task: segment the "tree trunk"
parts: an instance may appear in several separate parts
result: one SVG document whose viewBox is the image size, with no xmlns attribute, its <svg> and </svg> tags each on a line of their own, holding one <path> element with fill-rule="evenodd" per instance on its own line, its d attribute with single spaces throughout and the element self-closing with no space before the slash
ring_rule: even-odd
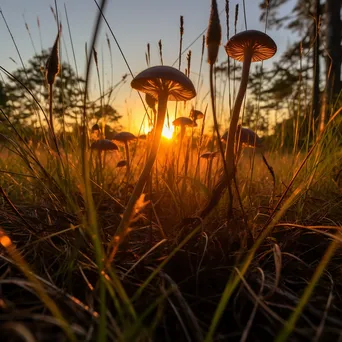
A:
<svg viewBox="0 0 342 342">
<path fill-rule="evenodd" d="M 324 127 L 324 123 L 328 120 L 331 113 L 331 109 L 342 87 L 341 76 L 341 64 L 342 60 L 341 51 L 341 35 L 342 27 L 340 15 L 342 3 L 341 0 L 326 0 L 326 4 L 325 8 L 326 14 L 326 84 L 324 97 L 325 107 L 322 111 L 321 124 L 321 128 Z"/>
<path fill-rule="evenodd" d="M 319 27 L 320 15 L 321 17 L 320 8 L 320 0 L 315 0 L 315 25 L 313 25 L 313 36 L 314 40 L 313 59 L 313 84 L 312 101 L 312 105 L 313 119 L 316 125 L 318 125 L 320 114 L 319 106 L 320 104 L 320 91 L 319 87 L 320 83 L 320 69 L 319 54 L 320 42 Z"/>
</svg>

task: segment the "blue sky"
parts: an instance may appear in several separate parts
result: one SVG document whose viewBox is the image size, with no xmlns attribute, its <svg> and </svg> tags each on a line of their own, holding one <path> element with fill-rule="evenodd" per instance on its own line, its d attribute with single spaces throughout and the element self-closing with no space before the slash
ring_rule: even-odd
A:
<svg viewBox="0 0 342 342">
<path fill-rule="evenodd" d="M 105 14 L 134 74 L 146 68 L 145 55 L 147 42 L 151 45 L 151 65 L 160 64 L 158 49 L 158 41 L 162 39 L 164 64 L 172 65 L 177 58 L 179 49 L 179 21 L 180 15 L 184 15 L 184 27 L 183 48 L 187 47 L 207 26 L 210 10 L 210 0 L 108 0 Z M 25 63 L 35 53 L 25 26 L 25 20 L 28 25 L 33 39 L 36 50 L 40 51 L 40 37 L 37 25 L 37 17 L 40 22 L 43 49 L 52 47 L 56 34 L 56 25 L 50 7 L 54 7 L 54 0 L 8 0 L 0 2 L 0 6 L 17 44 L 22 57 Z M 97 9 L 93 0 L 58 0 L 59 15 L 63 26 L 62 58 L 67 61 L 67 56 L 73 66 L 69 36 L 67 28 L 64 3 L 67 9 L 76 56 L 79 73 L 84 76 L 85 64 L 85 44 L 90 42 Z M 128 128 L 134 130 L 140 125 L 143 109 L 136 93 L 130 89 L 129 82 L 131 77 L 121 90 L 113 104 L 125 117 L 122 123 Z M 0 17 L 0 38 L 1 44 L 0 65 L 12 72 L 19 64 L 19 59 L 3 20 Z M 105 77 L 104 85 L 108 85 L 111 77 L 110 60 L 106 39 L 106 32 L 110 36 L 107 28 L 103 24 L 97 47 L 100 63 L 102 69 L 102 57 Z M 248 29 L 264 30 L 264 23 L 260 22 L 259 0 L 246 0 L 246 9 Z M 128 73 L 127 68 L 112 38 L 110 37 L 113 52 L 114 74 L 114 83 L 120 80 L 123 74 Z M 197 83 L 202 40 L 200 39 L 191 47 L 192 53 L 192 81 Z M 269 33 L 278 45 L 278 57 L 291 40 L 291 33 L 284 31 L 270 31 Z M 242 8 L 242 0 L 231 0 L 230 5 L 231 10 L 230 21 L 230 32 L 233 33 L 234 10 L 237 2 L 240 6 L 239 17 L 237 28 L 238 32 L 245 29 Z M 223 34 L 222 45 L 226 42 L 226 24 L 225 13 L 221 14 L 221 23 Z M 92 77 L 90 88 L 94 95 L 98 92 L 96 77 Z M 205 62 L 203 69 L 203 80 L 205 89 L 208 77 L 208 68 Z M 226 54 L 222 46 L 220 51 L 219 62 L 226 60 Z M 225 8 L 225 0 L 218 0 L 219 12 Z M 289 12 L 293 4 L 291 3 L 283 8 L 284 13 Z M 183 55 L 182 71 L 186 66 L 186 54 Z M 265 67 L 271 64 L 272 60 L 265 63 Z M 10 57 L 16 61 L 18 65 L 13 62 Z"/>
</svg>

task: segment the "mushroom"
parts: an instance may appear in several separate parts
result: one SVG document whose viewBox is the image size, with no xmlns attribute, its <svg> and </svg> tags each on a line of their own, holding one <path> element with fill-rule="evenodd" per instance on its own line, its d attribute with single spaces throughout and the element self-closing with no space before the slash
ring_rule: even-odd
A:
<svg viewBox="0 0 342 342">
<path fill-rule="evenodd" d="M 235 143 L 236 149 L 236 162 L 237 162 L 240 156 L 243 147 L 261 148 L 262 146 L 262 140 L 254 131 L 250 129 L 245 127 L 241 127 L 241 125 L 238 125 L 237 127 Z M 228 139 L 228 131 L 227 131 L 222 135 L 221 140 L 226 143 Z"/>
<path fill-rule="evenodd" d="M 102 139 L 96 141 L 91 144 L 91 148 L 92 150 L 105 151 L 114 150 L 118 150 L 118 146 L 113 142 L 110 140 L 106 139 Z"/>
<path fill-rule="evenodd" d="M 231 195 L 231 184 L 235 171 L 235 158 L 234 154 L 235 138 L 242 102 L 245 95 L 248 81 L 251 62 L 263 61 L 272 57 L 277 52 L 277 47 L 274 41 L 269 36 L 262 32 L 254 30 L 247 30 L 233 36 L 226 44 L 225 49 L 229 57 L 243 62 L 242 75 L 239 89 L 235 101 L 233 111 L 231 118 L 226 149 L 226 159 L 228 175 L 228 184 Z M 232 199 L 230 199 L 230 207 L 232 204 Z M 229 211 L 231 212 L 231 206 Z"/>
<path fill-rule="evenodd" d="M 127 164 L 126 174 L 127 178 L 127 184 L 130 172 L 130 159 L 128 142 L 133 141 L 131 140 L 136 140 L 137 138 L 135 135 L 129 132 L 120 132 L 116 134 L 115 134 L 113 138 L 113 140 L 115 140 L 123 143 L 125 147 L 126 158 Z"/>
<path fill-rule="evenodd" d="M 248 128 L 242 127 L 240 126 L 242 125 L 238 125 L 237 130 L 237 134 L 239 138 L 239 143 L 247 147 L 261 147 L 262 145 L 262 139 L 252 130 Z"/>
<path fill-rule="evenodd" d="M 97 123 L 93 125 L 91 129 L 92 132 L 97 131 L 101 130 L 100 129 L 99 125 Z"/>
<path fill-rule="evenodd" d="M 97 123 L 95 124 L 91 127 L 91 135 L 92 139 L 97 140 L 99 139 L 99 134 L 101 130 L 100 129 L 99 125 Z"/>
<path fill-rule="evenodd" d="M 172 122 L 173 126 L 178 127 L 180 127 L 180 135 L 178 151 L 177 166 L 176 165 L 177 174 L 178 176 L 178 169 L 180 156 L 181 148 L 183 140 L 186 130 L 186 126 L 190 126 L 193 127 L 194 125 L 194 121 L 191 119 L 187 117 L 178 117 Z"/>
<path fill-rule="evenodd" d="M 121 160 L 117 163 L 116 167 L 119 168 L 121 168 L 127 166 L 127 161 L 125 160 Z"/>
<path fill-rule="evenodd" d="M 191 109 L 189 117 L 196 123 L 197 120 L 200 119 L 204 118 L 204 114 L 200 111 L 199 110 Z"/>
<path fill-rule="evenodd" d="M 158 100 L 158 105 L 157 116 L 154 129 L 154 135 L 151 144 L 150 153 L 144 168 L 138 180 L 125 210 L 123 214 L 122 219 L 117 230 L 117 234 L 125 233 L 130 222 L 135 205 L 141 194 L 148 178 L 156 158 L 161 138 L 167 106 L 168 100 L 173 101 L 186 101 L 191 99 L 196 96 L 196 91 L 194 86 L 190 79 L 177 69 L 167 66 L 155 66 L 147 69 L 138 74 L 131 82 L 131 86 L 135 89 L 151 95 Z M 114 247 L 109 257 L 109 263 L 114 256 L 115 250 Z"/>
<path fill-rule="evenodd" d="M 172 122 L 173 126 L 178 127 L 180 127 L 180 141 L 181 143 L 183 139 L 186 131 L 186 126 L 194 127 L 194 121 L 191 119 L 187 117 L 178 117 Z"/>
<path fill-rule="evenodd" d="M 102 175 L 102 171 L 105 167 L 106 159 L 106 152 L 109 151 L 113 151 L 118 150 L 118 146 L 113 142 L 110 140 L 106 139 L 102 139 L 96 141 L 91 144 L 91 150 L 95 150 L 99 152 L 98 153 L 99 167 Z M 104 151 L 103 163 L 103 167 L 102 165 L 101 156 L 102 151 Z M 101 182 L 99 174 L 97 174 L 97 179 L 99 184 Z"/>
<path fill-rule="evenodd" d="M 217 155 L 219 153 L 215 152 L 206 152 L 202 154 L 201 153 L 200 158 L 207 160 L 207 166 L 206 170 L 205 179 L 207 179 L 207 186 L 210 191 L 210 177 L 212 168 L 212 164 L 213 160 Z"/>
<path fill-rule="evenodd" d="M 245 127 L 241 127 L 241 125 L 237 126 L 236 136 L 236 140 L 240 140 L 236 143 L 243 145 L 247 147 L 262 147 L 262 140 L 254 131 L 250 129 Z M 221 140 L 226 143 L 228 138 L 228 130 L 221 136 Z"/>
</svg>

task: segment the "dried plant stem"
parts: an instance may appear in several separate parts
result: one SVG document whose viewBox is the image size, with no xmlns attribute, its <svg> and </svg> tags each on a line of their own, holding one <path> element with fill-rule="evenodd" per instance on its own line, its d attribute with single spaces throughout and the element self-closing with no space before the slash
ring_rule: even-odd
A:
<svg viewBox="0 0 342 342">
<path fill-rule="evenodd" d="M 96 262 L 97 263 L 99 278 L 99 292 L 100 314 L 100 319 L 97 337 L 97 341 L 107 341 L 107 317 L 106 294 L 107 291 L 104 270 L 104 252 L 99 234 L 95 206 L 91 186 L 89 170 L 88 156 L 87 113 L 87 100 L 89 81 L 91 70 L 91 65 L 90 61 L 97 38 L 104 9 L 107 1 L 106 0 L 102 0 L 99 6 L 95 0 L 99 10 L 96 20 L 90 47 L 89 52 L 89 57 L 87 61 L 84 93 L 82 117 L 82 168 L 87 216 L 87 223 L 89 230 L 89 234 L 92 240 L 94 246 Z"/>
<path fill-rule="evenodd" d="M 126 157 L 126 163 L 127 161 L 126 170 L 126 176 L 127 186 L 129 182 L 130 172 L 131 174 L 130 163 L 130 156 L 128 142 L 126 141 L 124 142 Z"/>
<path fill-rule="evenodd" d="M 291 314 L 288 320 L 279 334 L 274 341 L 278 342 L 283 342 L 287 341 L 290 335 L 295 328 L 295 326 L 303 311 L 305 306 L 309 301 L 314 289 L 334 254 L 338 246 L 338 240 L 334 239 L 330 244 L 325 253 L 323 257 L 317 267 L 312 277 L 304 291 L 295 309 Z"/>
<path fill-rule="evenodd" d="M 55 131 L 54 127 L 53 112 L 53 84 L 49 84 L 49 119 L 51 131 L 52 137 L 54 141 L 56 148 L 57 150 L 58 148 L 58 147 L 56 139 Z"/>
<path fill-rule="evenodd" d="M 54 142 L 55 147 L 60 160 L 60 165 L 64 171 L 65 171 L 63 162 L 58 145 L 57 138 L 55 132 L 54 126 L 53 109 L 53 84 L 50 83 L 49 86 L 49 120 L 51 131 L 52 138 Z"/>
</svg>

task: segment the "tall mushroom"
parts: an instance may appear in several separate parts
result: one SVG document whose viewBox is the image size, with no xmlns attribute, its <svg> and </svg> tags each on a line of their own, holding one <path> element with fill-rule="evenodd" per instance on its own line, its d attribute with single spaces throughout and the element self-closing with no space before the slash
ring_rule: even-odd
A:
<svg viewBox="0 0 342 342">
<path fill-rule="evenodd" d="M 129 132 L 120 132 L 116 134 L 115 134 L 113 138 L 113 140 L 115 140 L 123 143 L 125 147 L 126 158 L 127 166 L 126 171 L 126 175 L 127 183 L 128 183 L 130 172 L 130 161 L 129 148 L 128 143 L 133 140 L 136 140 L 137 138 L 135 135 Z"/>
<path fill-rule="evenodd" d="M 173 101 L 186 101 L 191 99 L 197 95 L 193 84 L 190 79 L 177 69 L 167 66 L 155 66 L 147 69 L 138 74 L 131 82 L 131 86 L 135 89 L 151 95 L 158 100 L 158 105 L 157 116 L 154 129 L 154 136 L 151 145 L 150 153 L 144 168 L 138 180 L 125 210 L 121 221 L 117 230 L 117 235 L 124 233 L 128 227 L 135 205 L 142 192 L 150 173 L 156 158 L 161 138 L 167 106 L 168 100 Z M 113 249 L 109 257 L 109 262 L 112 260 L 115 250 Z"/>
<path fill-rule="evenodd" d="M 231 195 L 231 183 L 235 173 L 235 155 L 234 151 L 236 131 L 242 103 L 246 92 L 248 81 L 251 62 L 263 61 L 272 57 L 277 52 L 277 47 L 274 41 L 269 36 L 262 32 L 255 30 L 247 30 L 233 36 L 228 42 L 225 47 L 228 56 L 236 60 L 243 62 L 242 74 L 240 86 L 236 97 L 232 115 L 231 118 L 226 149 L 226 160 L 228 176 L 228 182 L 229 192 Z M 230 211 L 231 213 L 232 198 L 230 198 Z"/>
</svg>

